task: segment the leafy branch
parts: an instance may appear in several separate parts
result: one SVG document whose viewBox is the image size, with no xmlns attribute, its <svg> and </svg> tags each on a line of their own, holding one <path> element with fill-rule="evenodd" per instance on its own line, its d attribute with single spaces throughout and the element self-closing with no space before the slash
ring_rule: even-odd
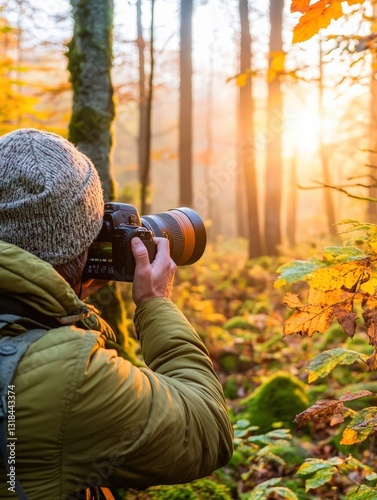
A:
<svg viewBox="0 0 377 500">
<path fill-rule="evenodd" d="M 310 362 L 307 368 L 309 383 L 327 375 L 338 365 L 350 365 L 358 361 L 368 364 L 369 371 L 377 369 L 377 225 L 349 219 L 340 223 L 348 227 L 343 232 L 364 231 L 365 235 L 354 239 L 350 244 L 337 247 L 328 247 L 324 249 L 322 259 L 312 258 L 307 261 L 293 261 L 283 265 L 277 270 L 280 276 L 275 283 L 275 288 L 304 280 L 310 286 L 305 302 L 301 301 L 297 295 L 290 293 L 285 294 L 284 303 L 294 311 L 284 322 L 283 336 L 296 333 L 310 337 L 316 333 L 324 334 L 335 319 L 350 338 L 354 337 L 357 327 L 356 319 L 363 321 L 365 330 L 374 353 L 368 357 L 357 352 L 340 347 L 323 352 Z M 377 407 L 369 407 L 356 412 L 346 407 L 343 403 L 375 394 L 365 390 L 354 394 L 347 391 L 337 400 L 320 400 L 297 416 L 295 420 L 299 428 L 313 420 L 323 420 L 330 419 L 330 425 L 342 423 L 348 416 L 352 419 L 345 428 L 340 443 L 346 445 L 359 443 L 377 434 Z M 325 476 L 327 482 L 332 475 L 329 468 Z"/>
</svg>

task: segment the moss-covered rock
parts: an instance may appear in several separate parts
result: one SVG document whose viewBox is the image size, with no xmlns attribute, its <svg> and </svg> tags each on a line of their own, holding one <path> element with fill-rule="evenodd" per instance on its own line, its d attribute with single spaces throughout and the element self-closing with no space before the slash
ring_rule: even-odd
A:
<svg viewBox="0 0 377 500">
<path fill-rule="evenodd" d="M 263 383 L 250 395 L 241 402 L 245 409 L 242 411 L 242 415 L 249 420 L 251 425 L 258 426 L 261 433 L 269 432 L 273 427 L 275 423 L 281 422 L 284 426 L 293 429 L 297 427 L 292 423 L 296 415 L 304 410 L 308 407 L 309 403 L 306 393 L 306 386 L 297 378 L 285 372 L 277 372 Z"/>
</svg>

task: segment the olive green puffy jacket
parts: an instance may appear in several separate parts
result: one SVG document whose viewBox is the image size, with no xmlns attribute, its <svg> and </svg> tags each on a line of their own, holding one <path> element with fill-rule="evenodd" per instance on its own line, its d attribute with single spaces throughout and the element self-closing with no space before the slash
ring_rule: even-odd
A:
<svg viewBox="0 0 377 500">
<path fill-rule="evenodd" d="M 135 324 L 147 368 L 139 368 L 117 355 L 115 350 L 105 348 L 105 341 L 113 335 L 110 328 L 76 296 L 71 288 L 49 264 L 12 245 L 0 241 L 0 294 L 13 296 L 47 315 L 61 319 L 80 314 L 82 327 L 64 326 L 52 329 L 29 347 L 19 364 L 14 380 L 16 399 L 16 474 L 30 500 L 77 498 L 77 493 L 88 484 L 104 486 L 145 487 L 155 484 L 183 483 L 207 475 L 227 462 L 232 454 L 232 433 L 222 389 L 202 341 L 172 301 L 158 298 L 147 301 L 135 312 Z M 15 495 L 9 491 L 5 471 L 0 461 L 0 499 L 15 499 Z M 15 326 L 1 335 L 16 335 L 24 330 Z"/>
</svg>

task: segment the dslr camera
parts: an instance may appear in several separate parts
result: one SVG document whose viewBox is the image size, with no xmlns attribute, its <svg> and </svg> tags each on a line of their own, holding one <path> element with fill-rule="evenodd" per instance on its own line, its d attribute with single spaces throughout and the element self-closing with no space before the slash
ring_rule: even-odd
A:
<svg viewBox="0 0 377 500">
<path fill-rule="evenodd" d="M 195 211 L 186 207 L 172 209 L 165 212 L 140 217 L 136 208 L 129 204 L 113 202 L 105 204 L 103 226 L 98 236 L 89 249 L 87 262 L 84 270 L 83 279 L 96 279 L 132 282 L 134 277 L 135 263 L 131 248 L 131 239 L 138 236 L 147 248 L 150 262 L 154 260 L 156 252 L 156 246 L 153 240 L 154 236 L 168 238 L 170 243 L 170 254 L 175 263 L 179 266 L 193 264 L 202 256 L 206 245 L 206 231 L 203 221 Z"/>
</svg>

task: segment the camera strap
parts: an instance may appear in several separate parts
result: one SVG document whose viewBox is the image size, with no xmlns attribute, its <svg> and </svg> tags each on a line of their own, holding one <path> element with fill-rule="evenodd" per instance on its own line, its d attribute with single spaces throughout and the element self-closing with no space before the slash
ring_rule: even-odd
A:
<svg viewBox="0 0 377 500">
<path fill-rule="evenodd" d="M 49 329 L 56 328 L 62 325 L 61 324 L 58 319 L 44 314 L 25 303 L 18 300 L 12 297 L 6 295 L 0 294 L 0 314 L 11 314 L 19 316 L 24 320 L 23 324 L 27 321 L 34 321 L 36 324 L 43 325 L 44 328 Z M 18 320 L 17 324 L 21 324 Z M 30 328 L 34 328 L 31 325 Z"/>
</svg>

